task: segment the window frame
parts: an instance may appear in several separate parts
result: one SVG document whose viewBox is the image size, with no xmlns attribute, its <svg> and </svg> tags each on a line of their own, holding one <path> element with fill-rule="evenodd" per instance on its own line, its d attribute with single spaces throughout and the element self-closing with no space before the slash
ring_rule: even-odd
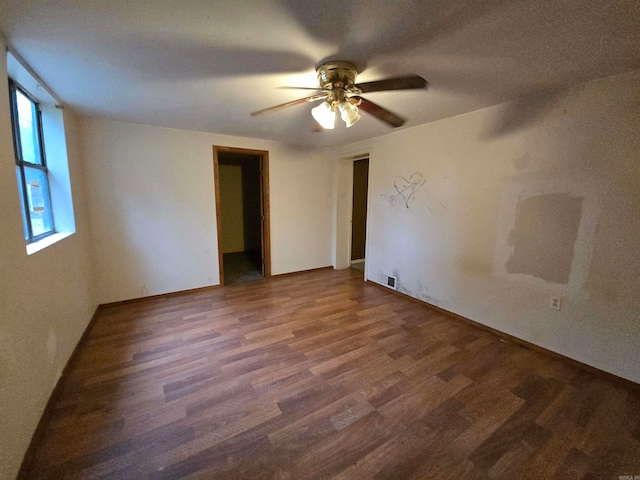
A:
<svg viewBox="0 0 640 480">
<path fill-rule="evenodd" d="M 9 98 L 14 148 L 14 154 L 16 165 L 19 171 L 19 177 L 20 185 L 18 185 L 21 201 L 21 210 L 27 244 L 31 244 L 56 233 L 51 198 L 49 175 L 45 152 L 42 114 L 39 102 L 23 87 L 14 80 L 9 77 Z M 46 181 L 46 194 L 45 198 L 46 208 L 49 213 L 51 229 L 41 234 L 34 236 L 29 204 L 25 171 L 25 167 L 43 171 Z M 37 127 L 38 147 L 41 164 L 35 164 L 22 159 L 22 147 L 17 102 L 17 95 L 18 91 L 34 104 L 36 115 L 35 122 Z"/>
</svg>

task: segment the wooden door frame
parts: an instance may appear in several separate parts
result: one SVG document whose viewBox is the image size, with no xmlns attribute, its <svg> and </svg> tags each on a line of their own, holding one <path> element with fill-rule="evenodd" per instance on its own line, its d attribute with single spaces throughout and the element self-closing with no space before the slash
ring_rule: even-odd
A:
<svg viewBox="0 0 640 480">
<path fill-rule="evenodd" d="M 338 157 L 336 165 L 336 174 L 334 178 L 334 206 L 335 224 L 332 254 L 333 265 L 335 269 L 345 269 L 351 266 L 351 218 L 353 182 L 353 161 L 368 158 L 370 162 L 369 181 L 370 186 L 371 175 L 372 155 L 366 151 Z M 365 258 L 369 250 L 369 237 L 371 217 L 370 213 L 372 207 L 371 188 L 368 188 L 367 227 L 367 238 L 365 244 Z M 367 280 L 368 264 L 365 264 L 365 281 Z"/>
<path fill-rule="evenodd" d="M 268 151 L 213 145 L 214 180 L 218 250 L 220 285 L 224 285 L 223 253 L 222 251 L 220 194 L 219 181 L 219 153 L 232 153 L 255 156 L 260 158 L 262 165 L 261 173 L 263 188 L 261 194 L 261 204 L 264 217 L 262 225 L 262 251 L 264 266 L 264 277 L 268 279 L 271 275 L 270 223 L 269 180 L 269 153 Z"/>
</svg>

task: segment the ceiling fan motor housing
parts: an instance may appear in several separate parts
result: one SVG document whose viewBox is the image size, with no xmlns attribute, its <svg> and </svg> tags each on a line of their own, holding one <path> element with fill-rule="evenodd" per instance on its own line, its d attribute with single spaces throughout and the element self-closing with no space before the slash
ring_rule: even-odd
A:
<svg viewBox="0 0 640 480">
<path fill-rule="evenodd" d="M 346 89 L 353 85 L 357 76 L 357 68 L 353 63 L 342 61 L 334 61 L 319 66 L 316 70 L 319 83 L 322 89 Z"/>
</svg>

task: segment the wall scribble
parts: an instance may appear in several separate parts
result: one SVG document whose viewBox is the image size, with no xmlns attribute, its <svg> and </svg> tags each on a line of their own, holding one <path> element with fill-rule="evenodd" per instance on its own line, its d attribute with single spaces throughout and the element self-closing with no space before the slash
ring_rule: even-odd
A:
<svg viewBox="0 0 640 480">
<path fill-rule="evenodd" d="M 408 179 L 403 176 L 397 176 L 394 180 L 393 185 L 396 192 L 390 195 L 381 195 L 387 197 L 392 205 L 398 202 L 405 205 L 406 208 L 409 208 L 409 204 L 412 199 L 418 190 L 425 185 L 426 181 L 425 177 L 420 172 L 414 172 Z"/>
</svg>

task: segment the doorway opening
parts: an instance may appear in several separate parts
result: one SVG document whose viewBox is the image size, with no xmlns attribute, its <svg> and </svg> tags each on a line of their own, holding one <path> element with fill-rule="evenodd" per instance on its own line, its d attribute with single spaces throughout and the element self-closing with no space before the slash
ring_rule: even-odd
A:
<svg viewBox="0 0 640 480">
<path fill-rule="evenodd" d="M 268 204 L 268 151 L 263 151 L 214 146 L 214 167 L 220 275 L 220 285 L 226 285 L 255 280 L 270 276 L 269 211 Z"/>
<path fill-rule="evenodd" d="M 369 158 L 353 161 L 353 182 L 351 226 L 351 267 L 364 273 L 365 265 L 365 258 L 367 211 L 368 185 L 369 162 Z"/>
</svg>

